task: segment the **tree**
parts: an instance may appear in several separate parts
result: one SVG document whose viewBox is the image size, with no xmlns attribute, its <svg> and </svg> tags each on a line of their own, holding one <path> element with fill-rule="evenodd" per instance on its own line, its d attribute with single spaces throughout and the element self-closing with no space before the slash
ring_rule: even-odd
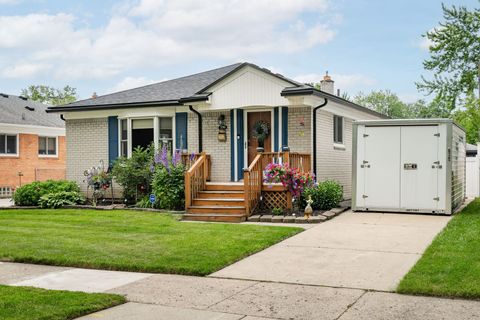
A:
<svg viewBox="0 0 480 320">
<path fill-rule="evenodd" d="M 353 101 L 356 103 L 393 118 L 409 118 L 416 117 L 409 105 L 400 100 L 398 96 L 389 90 L 381 90 L 379 91 L 373 91 L 367 95 L 361 92 L 354 97 Z"/>
<path fill-rule="evenodd" d="M 71 87 L 67 85 L 63 89 L 59 89 L 51 87 L 44 85 L 32 85 L 27 88 L 21 90 L 21 95 L 35 101 L 51 105 L 61 105 L 71 103 L 77 100 L 76 89 Z"/>
<path fill-rule="evenodd" d="M 480 97 L 480 8 L 470 11 L 465 7 L 448 7 L 442 4 L 444 22 L 441 22 L 439 27 L 435 28 L 424 35 L 432 44 L 429 48 L 430 58 L 424 61 L 424 68 L 434 73 L 433 79 L 428 80 L 422 76 L 422 81 L 417 84 L 417 88 L 429 94 L 436 93 L 436 102 L 441 104 L 442 112 L 448 111 L 452 114 L 459 102 L 473 95 L 476 88 Z"/>
<path fill-rule="evenodd" d="M 454 114 L 453 118 L 455 122 L 462 126 L 465 129 L 466 133 L 467 142 L 470 143 L 475 144 L 479 141 L 480 137 L 480 99 L 476 99 L 472 94 L 466 98 L 465 108 L 461 110 L 457 110 Z"/>
</svg>

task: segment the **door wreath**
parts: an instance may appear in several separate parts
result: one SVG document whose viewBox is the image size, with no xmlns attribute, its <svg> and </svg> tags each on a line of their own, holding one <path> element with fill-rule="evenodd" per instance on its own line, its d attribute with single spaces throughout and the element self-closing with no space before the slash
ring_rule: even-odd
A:
<svg viewBox="0 0 480 320">
<path fill-rule="evenodd" d="M 270 132 L 270 124 L 262 120 L 260 120 L 254 123 L 253 137 L 257 139 L 259 147 L 264 148 L 264 143 L 267 137 L 269 136 Z"/>
</svg>

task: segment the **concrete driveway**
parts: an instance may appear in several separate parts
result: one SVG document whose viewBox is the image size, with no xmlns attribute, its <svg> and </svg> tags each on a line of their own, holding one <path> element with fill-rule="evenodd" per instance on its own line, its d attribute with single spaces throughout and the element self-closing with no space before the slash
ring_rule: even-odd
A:
<svg viewBox="0 0 480 320">
<path fill-rule="evenodd" d="M 253 280 L 362 289 L 382 291 L 394 291 L 398 283 L 420 257 L 422 253 L 435 237 L 449 221 L 450 217 L 445 216 L 369 213 L 354 213 L 350 211 L 332 220 L 309 229 L 300 234 L 219 271 L 211 275 L 212 277 Z"/>
<path fill-rule="evenodd" d="M 8 207 L 13 206 L 13 202 L 12 199 L 6 198 L 0 198 L 0 207 Z"/>
</svg>

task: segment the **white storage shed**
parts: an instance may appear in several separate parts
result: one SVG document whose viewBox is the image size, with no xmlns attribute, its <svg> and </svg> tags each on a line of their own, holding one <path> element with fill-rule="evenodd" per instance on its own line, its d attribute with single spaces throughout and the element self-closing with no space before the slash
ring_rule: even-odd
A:
<svg viewBox="0 0 480 320">
<path fill-rule="evenodd" d="M 464 130 L 448 119 L 404 119 L 400 120 L 382 120 L 358 121 L 353 123 L 353 176 L 352 211 L 374 211 L 409 212 L 439 214 L 451 214 L 463 203 L 465 196 L 465 171 L 466 143 Z"/>
</svg>

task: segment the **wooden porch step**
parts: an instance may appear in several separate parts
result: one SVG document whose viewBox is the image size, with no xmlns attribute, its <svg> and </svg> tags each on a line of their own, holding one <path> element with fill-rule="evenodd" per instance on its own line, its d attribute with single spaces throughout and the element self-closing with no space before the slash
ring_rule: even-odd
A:
<svg viewBox="0 0 480 320">
<path fill-rule="evenodd" d="M 242 191 L 200 191 L 198 194 L 198 198 L 196 199 L 216 198 L 236 198 L 243 199 L 244 197 L 244 192 Z"/>
<path fill-rule="evenodd" d="M 243 206 L 244 204 L 244 199 L 242 198 L 197 198 L 192 201 L 192 205 L 195 206 Z"/>
<path fill-rule="evenodd" d="M 245 214 L 245 207 L 243 206 L 191 206 L 187 208 L 187 213 L 210 214 Z"/>
<path fill-rule="evenodd" d="M 206 185 L 206 191 L 243 191 L 244 189 L 244 184 L 242 183 L 229 182 L 227 183 L 219 183 L 207 182 Z"/>
<path fill-rule="evenodd" d="M 192 221 L 201 221 L 222 222 L 242 222 L 246 220 L 246 216 L 243 214 L 194 214 L 188 213 L 183 215 L 183 220 Z"/>
</svg>

